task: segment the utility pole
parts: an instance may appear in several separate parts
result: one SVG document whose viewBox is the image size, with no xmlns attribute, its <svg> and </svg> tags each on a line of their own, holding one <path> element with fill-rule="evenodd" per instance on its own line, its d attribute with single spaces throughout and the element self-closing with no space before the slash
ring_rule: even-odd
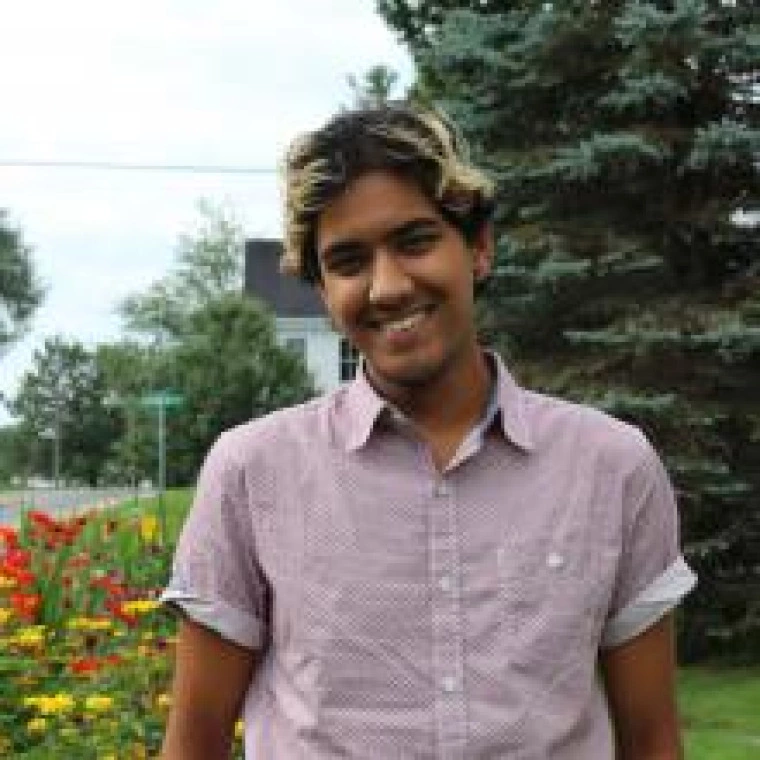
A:
<svg viewBox="0 0 760 760">
<path fill-rule="evenodd" d="M 60 416 L 57 410 L 56 415 L 53 442 L 53 456 L 54 462 L 53 466 L 54 484 L 56 491 L 59 487 L 60 481 L 61 455 L 61 435 Z"/>
</svg>

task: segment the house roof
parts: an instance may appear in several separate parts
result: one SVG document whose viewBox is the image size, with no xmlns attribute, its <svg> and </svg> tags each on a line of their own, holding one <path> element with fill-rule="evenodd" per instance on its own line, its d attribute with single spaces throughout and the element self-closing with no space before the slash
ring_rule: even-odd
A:
<svg viewBox="0 0 760 760">
<path fill-rule="evenodd" d="M 268 239 L 252 239 L 245 242 L 244 291 L 257 297 L 269 305 L 277 317 L 308 317 L 313 316 L 324 317 L 325 311 L 322 302 L 314 288 L 292 276 L 284 275 L 280 272 L 279 263 L 283 248 L 281 241 Z"/>
</svg>

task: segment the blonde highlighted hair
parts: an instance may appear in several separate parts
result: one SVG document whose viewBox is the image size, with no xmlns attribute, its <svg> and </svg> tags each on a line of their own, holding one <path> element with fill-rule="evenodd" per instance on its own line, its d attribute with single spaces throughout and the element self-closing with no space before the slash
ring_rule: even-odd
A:
<svg viewBox="0 0 760 760">
<path fill-rule="evenodd" d="M 390 103 L 339 113 L 322 128 L 297 137 L 286 152 L 283 169 L 285 202 L 283 271 L 312 283 L 321 280 L 316 247 L 316 229 L 321 212 L 356 179 L 371 171 L 388 171 L 415 182 L 446 219 L 470 242 L 493 215 L 494 186 L 486 175 L 471 163 L 467 145 L 449 121 L 440 113 L 416 108 L 404 103 Z"/>
</svg>

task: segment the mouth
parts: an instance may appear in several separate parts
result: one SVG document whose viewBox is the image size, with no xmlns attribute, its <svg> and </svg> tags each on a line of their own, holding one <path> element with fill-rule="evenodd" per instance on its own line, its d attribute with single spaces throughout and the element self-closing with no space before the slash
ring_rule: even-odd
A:
<svg viewBox="0 0 760 760">
<path fill-rule="evenodd" d="M 423 306 L 406 312 L 402 315 L 395 316 L 392 318 L 376 319 L 368 320 L 368 326 L 381 332 L 385 335 L 390 337 L 410 332 L 420 325 L 423 320 L 433 312 L 434 306 Z"/>
</svg>

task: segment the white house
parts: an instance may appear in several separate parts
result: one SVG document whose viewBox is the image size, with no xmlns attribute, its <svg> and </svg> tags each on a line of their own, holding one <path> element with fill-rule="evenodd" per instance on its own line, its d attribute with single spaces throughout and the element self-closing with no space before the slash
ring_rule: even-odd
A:
<svg viewBox="0 0 760 760">
<path fill-rule="evenodd" d="M 259 299 L 269 306 L 275 316 L 278 343 L 298 353 L 303 357 L 318 389 L 324 391 L 331 390 L 343 382 L 353 378 L 358 362 L 358 354 L 352 346 L 333 329 L 320 299 L 313 287 L 301 282 L 294 277 L 281 274 L 279 264 L 282 248 L 281 242 L 276 240 L 255 239 L 246 241 L 244 287 L 245 292 Z"/>
</svg>

